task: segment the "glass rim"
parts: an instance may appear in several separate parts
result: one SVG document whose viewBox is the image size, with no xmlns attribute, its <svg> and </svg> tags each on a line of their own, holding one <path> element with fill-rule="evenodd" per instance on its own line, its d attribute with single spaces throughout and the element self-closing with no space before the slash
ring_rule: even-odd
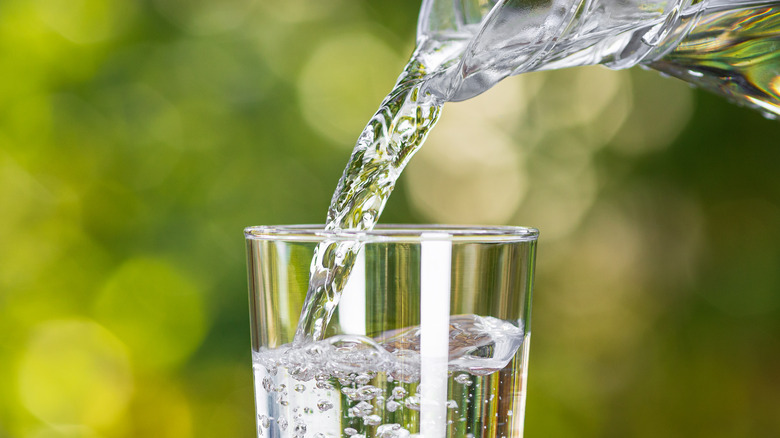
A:
<svg viewBox="0 0 780 438">
<path fill-rule="evenodd" d="M 382 242 L 407 242 L 411 243 L 429 241 L 473 242 L 487 243 L 510 242 L 536 242 L 540 231 L 534 228 L 514 226 L 455 225 L 433 224 L 380 224 L 372 230 L 325 230 L 324 225 L 304 224 L 294 225 L 251 226 L 244 229 L 245 240 L 320 242 L 326 240 L 335 241 Z"/>
</svg>

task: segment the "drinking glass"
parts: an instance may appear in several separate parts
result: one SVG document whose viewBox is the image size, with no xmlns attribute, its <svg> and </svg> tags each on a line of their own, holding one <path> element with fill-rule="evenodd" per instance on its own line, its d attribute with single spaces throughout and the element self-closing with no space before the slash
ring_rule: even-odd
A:
<svg viewBox="0 0 780 438">
<path fill-rule="evenodd" d="M 372 231 L 326 231 L 320 226 L 255 226 L 246 229 L 251 333 L 258 437 L 386 437 L 523 437 L 532 289 L 538 230 L 528 228 L 421 225 L 384 225 Z M 340 243 L 354 250 L 348 277 L 341 282 L 340 298 L 320 340 L 294 341 L 308 287 L 310 267 L 316 246 L 335 248 Z"/>
</svg>

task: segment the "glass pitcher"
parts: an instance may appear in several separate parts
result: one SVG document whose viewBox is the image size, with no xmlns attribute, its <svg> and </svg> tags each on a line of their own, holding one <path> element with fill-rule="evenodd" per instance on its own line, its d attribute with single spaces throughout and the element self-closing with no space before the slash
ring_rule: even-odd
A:
<svg viewBox="0 0 780 438">
<path fill-rule="evenodd" d="M 738 103 L 756 108 L 773 117 L 780 115 L 780 1 L 740 0 L 423 0 L 418 25 L 418 53 L 428 47 L 455 46 L 449 59 L 428 75 L 424 90 L 445 101 L 465 100 L 484 92 L 505 77 L 526 72 L 586 65 L 601 64 L 616 70 L 642 64 L 718 93 Z"/>
</svg>

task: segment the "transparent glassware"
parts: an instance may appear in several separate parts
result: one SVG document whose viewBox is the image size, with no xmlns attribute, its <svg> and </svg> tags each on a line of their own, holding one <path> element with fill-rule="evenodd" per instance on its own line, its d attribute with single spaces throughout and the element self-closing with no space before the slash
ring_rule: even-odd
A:
<svg viewBox="0 0 780 438">
<path fill-rule="evenodd" d="M 507 76 L 528 72 L 600 64 L 617 70 L 642 64 L 722 95 L 737 103 L 756 108 L 773 117 L 780 114 L 780 1 L 775 0 L 481 0 L 424 0 L 418 23 L 418 46 L 439 47 L 448 42 L 459 41 L 458 49 L 430 76 L 424 89 L 445 101 L 465 100 L 485 91 Z"/>
<path fill-rule="evenodd" d="M 258 431 L 258 436 L 283 437 L 401 437 L 416 434 L 427 437 L 465 437 L 469 435 L 488 437 L 522 437 L 523 431 L 531 309 L 537 230 L 517 227 L 470 227 L 389 225 L 365 232 L 327 232 L 316 226 L 251 227 L 246 229 L 251 331 Z M 326 241 L 350 240 L 360 242 L 360 250 L 340 301 L 321 341 L 293 345 L 302 305 L 307 291 L 310 264 L 316 244 Z"/>
</svg>

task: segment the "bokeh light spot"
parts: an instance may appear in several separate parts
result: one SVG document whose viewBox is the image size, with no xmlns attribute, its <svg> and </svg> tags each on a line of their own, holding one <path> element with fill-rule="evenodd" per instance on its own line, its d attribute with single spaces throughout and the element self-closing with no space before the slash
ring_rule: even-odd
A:
<svg viewBox="0 0 780 438">
<path fill-rule="evenodd" d="M 687 124 L 690 118 L 693 107 L 693 98 L 691 89 L 682 81 L 662 77 L 654 72 L 649 72 L 638 69 L 631 72 L 634 105 L 625 122 L 610 145 L 621 152 L 629 154 L 635 154 L 662 149 L 670 144 Z"/>
<path fill-rule="evenodd" d="M 547 121 L 551 123 L 550 128 L 568 128 L 595 123 L 600 123 L 599 119 L 609 106 L 614 104 L 614 99 L 622 94 L 630 91 L 629 85 L 625 80 L 625 73 L 612 71 L 599 67 L 585 67 L 576 69 L 556 71 L 546 73 L 547 78 L 536 103 L 547 116 Z"/>
<path fill-rule="evenodd" d="M 136 258 L 125 263 L 109 278 L 95 302 L 95 310 L 97 318 L 124 340 L 133 352 L 133 362 L 142 366 L 155 368 L 172 366 L 187 358 L 200 344 L 206 330 L 206 318 L 202 294 L 196 284 L 183 273 L 164 261 L 146 258 Z"/>
<path fill-rule="evenodd" d="M 141 83 L 107 89 L 101 96 L 101 105 L 110 119 L 119 148 L 125 155 L 120 169 L 128 172 L 125 179 L 130 181 L 134 188 L 143 189 L 157 186 L 168 176 L 179 161 L 181 153 L 182 123 L 180 114 L 176 107 L 155 90 Z"/>
<path fill-rule="evenodd" d="M 164 380 L 153 380 L 143 385 L 138 387 L 132 402 L 128 410 L 130 415 L 133 419 L 132 436 L 143 437 L 168 438 L 187 438 L 193 435 L 192 415 L 189 402 L 182 392 L 173 382 Z"/>
<path fill-rule="evenodd" d="M 346 150 L 352 150 L 360 132 L 376 110 L 380 101 L 389 92 L 403 65 L 401 58 L 386 44 L 373 34 L 367 31 L 357 30 L 337 35 L 327 40 L 318 47 L 306 64 L 299 79 L 299 102 L 305 119 L 318 133 L 342 146 Z"/>
<path fill-rule="evenodd" d="M 125 346 L 111 333 L 100 325 L 88 320 L 61 320 L 41 324 L 34 332 L 31 340 L 19 364 L 19 389 L 22 402 L 27 409 L 42 420 L 50 423 L 84 425 L 92 427 L 110 425 L 124 409 L 130 397 L 133 386 L 131 372 Z"/>
<path fill-rule="evenodd" d="M 187 31 L 196 34 L 209 34 L 222 32 L 234 29 L 241 25 L 251 10 L 255 0 L 222 0 L 218 1 L 198 0 L 155 0 L 154 4 L 161 13 L 174 24 Z"/>
<path fill-rule="evenodd" d="M 135 2 L 119 0 L 37 0 L 36 4 L 39 16 L 46 24 L 69 40 L 81 44 L 96 43 L 117 35 L 127 26 L 129 19 L 133 16 L 136 9 Z"/>
<path fill-rule="evenodd" d="M 520 114 L 524 108 L 522 86 L 513 84 L 489 92 L 469 101 L 447 105 L 437 128 L 431 134 L 428 141 L 406 170 L 404 186 L 413 206 L 432 221 L 446 223 L 475 223 L 502 224 L 511 218 L 525 195 L 526 185 L 522 156 L 514 146 L 514 141 L 502 131 L 501 124 L 511 123 L 511 119 L 504 119 L 495 108 L 505 108 L 509 114 Z"/>
<path fill-rule="evenodd" d="M 278 21 L 294 23 L 320 19 L 324 17 L 342 12 L 344 7 L 343 0 L 320 0 L 313 2 L 309 0 L 289 0 L 281 2 L 260 2 L 259 6 L 263 9 L 263 13 L 271 16 Z"/>
<path fill-rule="evenodd" d="M 25 438 L 102 438 L 102 436 L 92 429 L 84 426 L 68 425 L 48 425 L 34 432 Z"/>
</svg>

